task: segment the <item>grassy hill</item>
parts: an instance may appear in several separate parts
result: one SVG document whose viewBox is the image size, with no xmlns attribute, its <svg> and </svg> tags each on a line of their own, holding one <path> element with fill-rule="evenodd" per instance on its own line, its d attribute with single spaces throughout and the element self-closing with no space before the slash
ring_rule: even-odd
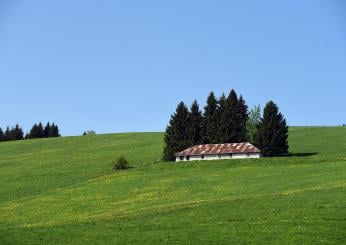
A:
<svg viewBox="0 0 346 245">
<path fill-rule="evenodd" d="M 292 127 L 290 131 L 290 156 L 286 157 L 245 160 L 235 160 L 192 162 L 175 164 L 160 162 L 162 147 L 162 133 L 138 133 L 99 135 L 83 137 L 69 137 L 0 143 L 0 244 L 70 244 L 177 243 L 217 243 L 221 244 L 238 243 L 310 243 L 341 244 L 346 242 L 346 127 Z M 133 168 L 119 173 L 112 172 L 112 162 L 120 155 L 125 155 Z"/>
</svg>

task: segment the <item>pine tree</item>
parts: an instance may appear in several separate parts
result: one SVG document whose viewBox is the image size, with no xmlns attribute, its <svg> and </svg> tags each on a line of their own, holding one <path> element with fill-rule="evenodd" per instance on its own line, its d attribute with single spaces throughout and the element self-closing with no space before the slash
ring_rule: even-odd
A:
<svg viewBox="0 0 346 245">
<path fill-rule="evenodd" d="M 218 105 L 217 100 L 213 92 L 211 92 L 208 97 L 207 102 L 207 104 L 204 109 L 202 124 L 202 142 L 206 144 L 210 143 L 208 144 L 218 143 L 218 114 L 217 109 L 218 111 Z"/>
<path fill-rule="evenodd" d="M 258 106 L 255 106 L 251 109 L 249 114 L 249 118 L 247 121 L 246 126 L 248 134 L 248 141 L 252 143 L 254 143 L 256 137 L 257 131 L 257 129 L 260 123 L 261 117 L 261 112 L 260 105 L 256 105 Z"/>
<path fill-rule="evenodd" d="M 38 125 L 35 123 L 32 127 L 29 134 L 28 133 L 28 138 L 31 139 L 37 138 L 37 131 Z"/>
<path fill-rule="evenodd" d="M 240 142 L 245 142 L 247 139 L 247 130 L 246 125 L 248 118 L 248 107 L 246 104 L 245 99 L 244 101 L 242 94 L 239 98 L 238 103 L 238 137 L 237 141 Z"/>
<path fill-rule="evenodd" d="M 190 142 L 190 146 L 196 145 L 201 143 L 201 128 L 202 118 L 202 114 L 199 108 L 199 106 L 196 100 L 195 100 L 192 105 L 190 111 L 189 117 L 190 121 L 190 127 L 189 134 Z"/>
<path fill-rule="evenodd" d="M 49 137 L 60 137 L 59 129 L 57 125 L 53 123 L 51 126 L 48 136 Z"/>
<path fill-rule="evenodd" d="M 288 154 L 288 127 L 285 119 L 279 110 L 278 106 L 274 102 L 270 101 L 266 105 L 264 109 L 263 116 L 259 125 L 255 141 L 255 145 L 261 149 L 263 155 L 270 156 Z"/>
<path fill-rule="evenodd" d="M 219 126 L 219 133 L 220 137 L 219 139 L 219 143 L 229 143 L 242 142 L 239 138 L 240 123 L 239 116 L 239 103 L 238 98 L 236 92 L 232 89 L 229 94 L 225 102 L 225 108 L 221 116 Z"/>
<path fill-rule="evenodd" d="M 0 127 L 0 142 L 5 141 L 5 135 L 2 129 Z"/>
<path fill-rule="evenodd" d="M 15 140 L 22 140 L 24 139 L 23 135 L 24 137 L 24 134 L 22 129 L 17 123 L 14 129 L 12 129 L 12 139 Z"/>
<path fill-rule="evenodd" d="M 223 124 L 225 120 L 224 115 L 225 117 L 226 103 L 226 98 L 224 93 L 222 93 L 222 94 L 218 101 L 217 118 L 218 116 L 218 132 L 217 139 L 218 143 L 223 143 L 224 141 L 224 129 Z"/>
<path fill-rule="evenodd" d="M 42 123 L 40 122 L 37 127 L 37 138 L 43 138 L 44 136 L 44 129 Z"/>
<path fill-rule="evenodd" d="M 190 143 L 189 132 L 190 126 L 189 113 L 188 109 L 184 103 L 180 102 L 177 107 L 176 112 L 172 115 L 168 126 L 167 126 L 164 138 L 164 142 L 165 144 L 163 154 L 163 160 L 170 161 L 176 160 L 174 154 L 185 149 L 190 146 L 191 142 Z"/>
<path fill-rule="evenodd" d="M 49 133 L 51 129 L 50 123 L 48 122 L 45 127 L 44 130 L 44 136 L 45 138 L 49 137 Z"/>
<path fill-rule="evenodd" d="M 4 134 L 6 136 L 4 137 L 5 141 L 9 141 L 12 140 L 12 136 L 11 131 L 9 127 L 6 127 L 6 130 Z"/>
</svg>

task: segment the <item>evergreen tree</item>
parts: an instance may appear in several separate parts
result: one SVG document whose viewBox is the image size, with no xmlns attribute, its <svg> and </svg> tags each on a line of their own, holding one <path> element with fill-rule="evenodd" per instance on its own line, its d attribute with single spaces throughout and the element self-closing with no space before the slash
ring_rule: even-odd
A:
<svg viewBox="0 0 346 245">
<path fill-rule="evenodd" d="M 57 125 L 53 123 L 51 126 L 48 136 L 49 137 L 60 137 L 59 129 Z"/>
<path fill-rule="evenodd" d="M 261 117 L 261 112 L 260 105 L 256 105 L 258 106 L 255 106 L 251 109 L 249 114 L 249 118 L 247 121 L 246 126 L 248 134 L 248 141 L 252 143 L 254 143 L 256 137 L 257 131 L 257 129 L 260 123 Z"/>
<path fill-rule="evenodd" d="M 225 120 L 224 115 L 225 117 L 226 103 L 226 98 L 224 93 L 222 93 L 222 94 L 218 101 L 217 115 L 218 119 L 218 130 L 217 141 L 220 143 L 224 142 L 224 129 L 223 124 Z"/>
<path fill-rule="evenodd" d="M 190 146 L 191 142 L 189 136 L 190 124 L 188 107 L 187 109 L 186 105 L 182 102 L 180 102 L 177 107 L 176 112 L 172 115 L 168 126 L 167 126 L 164 138 L 164 142 L 165 144 L 163 154 L 163 160 L 170 161 L 176 160 L 174 154 L 185 149 Z"/>
<path fill-rule="evenodd" d="M 45 138 L 49 137 L 49 133 L 51 129 L 50 123 L 48 122 L 45 127 L 44 130 L 44 136 Z"/>
<path fill-rule="evenodd" d="M 28 133 L 28 138 L 31 139 L 37 138 L 37 127 L 38 127 L 36 123 L 32 126 L 32 127 L 29 134 Z"/>
<path fill-rule="evenodd" d="M 4 139 L 6 140 L 4 141 L 8 141 L 12 140 L 12 136 L 11 131 L 9 127 L 7 127 L 5 133 L 4 132 L 5 136 Z"/>
<path fill-rule="evenodd" d="M 192 105 L 190 111 L 189 117 L 190 121 L 190 127 L 189 134 L 190 142 L 190 146 L 196 145 L 201 143 L 201 128 L 202 118 L 202 114 L 199 108 L 199 106 L 196 100 L 195 100 Z"/>
<path fill-rule="evenodd" d="M 43 138 L 44 136 L 44 129 L 42 123 L 40 122 L 37 127 L 37 138 Z"/>
<path fill-rule="evenodd" d="M 266 105 L 264 109 L 263 116 L 259 125 L 255 141 L 255 145 L 261 149 L 263 155 L 270 156 L 288 154 L 288 127 L 285 119 L 279 110 L 278 106 L 274 102 L 270 101 Z"/>
<path fill-rule="evenodd" d="M 220 137 L 219 139 L 219 143 L 231 143 L 242 142 L 239 138 L 240 123 L 239 114 L 239 103 L 238 98 L 236 92 L 232 89 L 229 94 L 225 102 L 225 108 L 222 114 L 221 114 L 219 126 L 219 133 Z"/>
<path fill-rule="evenodd" d="M 202 142 L 206 144 L 210 143 L 208 144 L 218 143 L 218 105 L 217 100 L 213 92 L 211 92 L 208 97 L 207 102 L 207 104 L 204 109 L 202 124 Z"/>
<path fill-rule="evenodd" d="M 0 127 L 0 142 L 3 141 L 5 141 L 5 135 L 2 129 Z"/>
<path fill-rule="evenodd" d="M 237 141 L 240 142 L 245 142 L 247 139 L 247 130 L 246 125 L 248 118 L 248 106 L 247 106 L 245 101 L 242 96 L 239 97 L 238 104 L 238 137 Z"/>
<path fill-rule="evenodd" d="M 12 140 L 23 140 L 24 138 L 24 136 L 23 138 L 24 134 L 22 129 L 17 123 L 14 129 L 12 129 Z"/>
</svg>

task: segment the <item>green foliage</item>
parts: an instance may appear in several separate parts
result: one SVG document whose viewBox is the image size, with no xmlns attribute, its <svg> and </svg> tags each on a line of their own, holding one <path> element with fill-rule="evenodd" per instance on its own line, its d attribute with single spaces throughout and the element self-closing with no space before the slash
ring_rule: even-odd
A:
<svg viewBox="0 0 346 245">
<path fill-rule="evenodd" d="M 249 118 L 247 121 L 246 126 L 248 134 L 248 141 L 252 143 L 256 142 L 255 141 L 256 136 L 257 132 L 257 129 L 260 123 L 261 119 L 261 112 L 260 105 L 256 105 L 258 106 L 255 106 L 251 109 L 249 114 Z"/>
<path fill-rule="evenodd" d="M 206 106 L 205 106 L 203 115 L 202 126 L 202 140 L 204 144 L 210 143 L 208 144 L 218 143 L 218 113 L 217 111 L 218 107 L 218 103 L 216 98 L 213 92 L 211 92 L 208 97 Z"/>
<path fill-rule="evenodd" d="M 185 149 L 190 146 L 191 140 L 189 136 L 189 132 L 191 128 L 190 125 L 190 115 L 188 109 L 184 103 L 180 102 L 177 107 L 176 112 L 172 115 L 168 126 L 167 126 L 164 138 L 164 142 L 165 144 L 163 154 L 163 160 L 168 161 L 174 161 L 175 159 L 174 154 L 180 151 Z"/>
<path fill-rule="evenodd" d="M 96 132 L 93 130 L 88 130 L 82 134 L 85 136 L 88 135 L 96 135 Z"/>
<path fill-rule="evenodd" d="M 3 141 L 5 141 L 5 135 L 2 129 L 0 127 L 0 142 Z"/>
<path fill-rule="evenodd" d="M 247 141 L 247 134 L 248 134 L 247 130 L 246 125 L 248 118 L 248 107 L 242 95 L 239 98 L 238 102 L 238 106 L 237 111 L 238 115 L 237 119 L 238 119 L 237 125 L 238 129 L 237 140 L 239 142 L 243 142 Z"/>
<path fill-rule="evenodd" d="M 24 134 L 22 129 L 17 123 L 16 126 L 11 128 L 9 127 L 7 127 L 5 133 L 0 127 L 0 142 L 3 141 L 7 141 L 20 140 L 24 139 L 23 136 Z"/>
<path fill-rule="evenodd" d="M 192 105 L 190 111 L 189 117 L 190 123 L 189 137 L 190 141 L 189 145 L 191 146 L 196 145 L 201 143 L 201 138 L 202 118 L 202 114 L 199 108 L 199 106 L 196 100 L 195 100 Z"/>
<path fill-rule="evenodd" d="M 60 137 L 59 129 L 57 125 L 55 123 L 51 124 L 48 122 L 44 128 L 41 122 L 38 124 L 34 124 L 30 132 L 25 138 L 31 139 L 40 138 L 56 137 Z"/>
<path fill-rule="evenodd" d="M 0 144 L 0 244 L 170 244 L 174 243 L 227 244 L 231 241 L 236 244 L 343 244 L 345 239 L 346 199 L 345 173 L 346 169 L 346 127 L 289 127 L 290 156 L 244 160 L 229 160 L 194 162 L 175 164 L 160 163 L 163 133 L 142 133 L 99 135 L 92 137 L 68 137 L 39 140 L 4 142 Z M 125 155 L 133 167 L 119 175 L 113 173 L 109 166 L 115 156 Z"/>
<path fill-rule="evenodd" d="M 49 122 L 48 122 L 45 127 L 44 130 L 44 137 L 46 138 L 50 136 L 51 126 Z"/>
<path fill-rule="evenodd" d="M 113 170 L 124 170 L 128 168 L 129 166 L 128 167 L 128 162 L 126 158 L 124 156 L 120 156 L 116 161 L 113 167 Z"/>
<path fill-rule="evenodd" d="M 255 141 L 255 145 L 261 150 L 263 155 L 270 156 L 279 155 L 283 155 L 288 153 L 288 127 L 285 120 L 283 116 L 279 111 L 279 109 L 275 103 L 270 100 L 266 105 L 264 109 L 263 117 L 259 125 Z"/>
</svg>

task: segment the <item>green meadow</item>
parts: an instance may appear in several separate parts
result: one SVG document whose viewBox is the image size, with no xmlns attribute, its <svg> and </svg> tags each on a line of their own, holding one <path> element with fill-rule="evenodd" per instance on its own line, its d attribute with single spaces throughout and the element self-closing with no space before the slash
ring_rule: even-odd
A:
<svg viewBox="0 0 346 245">
<path fill-rule="evenodd" d="M 40 139 L 0 143 L 0 244 L 155 244 L 159 243 L 170 244 L 180 243 L 189 244 L 242 244 L 246 243 L 279 244 L 346 244 L 346 127 L 291 127 L 289 134 L 290 156 L 244 160 L 231 160 L 176 163 L 161 162 L 163 133 L 134 133 Z M 122 154 L 129 160 L 131 168 L 120 172 L 112 172 L 113 161 Z"/>
</svg>

